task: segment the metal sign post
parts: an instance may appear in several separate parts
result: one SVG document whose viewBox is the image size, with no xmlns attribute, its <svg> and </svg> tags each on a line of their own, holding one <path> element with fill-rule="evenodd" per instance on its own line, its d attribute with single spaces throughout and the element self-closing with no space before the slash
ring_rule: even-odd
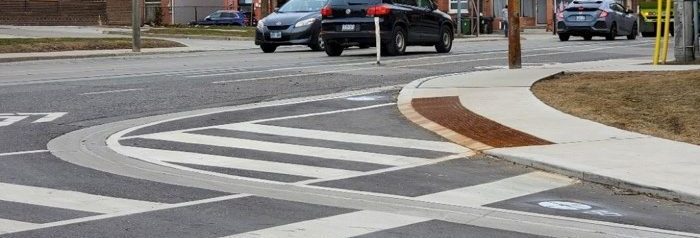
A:
<svg viewBox="0 0 700 238">
<path fill-rule="evenodd" d="M 457 26 L 458 24 L 457 30 L 457 34 L 459 35 L 461 35 L 465 32 L 462 32 L 462 11 L 461 13 L 462 5 L 462 0 L 457 0 Z"/>
</svg>

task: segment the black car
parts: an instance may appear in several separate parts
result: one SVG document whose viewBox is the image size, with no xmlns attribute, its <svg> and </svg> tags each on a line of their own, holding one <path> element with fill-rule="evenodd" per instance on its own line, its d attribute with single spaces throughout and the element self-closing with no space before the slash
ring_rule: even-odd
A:
<svg viewBox="0 0 700 238">
<path fill-rule="evenodd" d="M 320 10 L 327 2 L 327 0 L 290 0 L 272 14 L 258 21 L 256 33 L 255 44 L 260 46 L 264 53 L 273 53 L 280 45 L 308 45 L 312 50 L 321 51 L 325 49 L 325 45 L 320 36 L 321 19 Z"/>
<path fill-rule="evenodd" d="M 455 26 L 450 16 L 438 10 L 437 5 L 430 0 L 330 0 L 328 5 L 321 9 L 322 19 L 322 37 L 326 44 L 326 53 L 330 56 L 339 56 L 347 46 L 358 46 L 362 47 L 375 46 L 375 30 L 373 17 L 380 17 L 380 27 L 381 49 L 383 54 L 392 56 L 404 54 L 407 45 L 435 46 L 438 53 L 446 53 L 451 50 Z"/>
</svg>

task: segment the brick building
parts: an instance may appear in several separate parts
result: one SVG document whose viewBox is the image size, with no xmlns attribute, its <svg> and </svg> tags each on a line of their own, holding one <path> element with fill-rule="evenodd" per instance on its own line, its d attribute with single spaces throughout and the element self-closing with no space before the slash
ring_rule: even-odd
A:
<svg viewBox="0 0 700 238">
<path fill-rule="evenodd" d="M 106 9 L 106 0 L 0 0 L 0 24 L 11 25 L 94 25 L 105 24 L 107 16 Z"/>
</svg>

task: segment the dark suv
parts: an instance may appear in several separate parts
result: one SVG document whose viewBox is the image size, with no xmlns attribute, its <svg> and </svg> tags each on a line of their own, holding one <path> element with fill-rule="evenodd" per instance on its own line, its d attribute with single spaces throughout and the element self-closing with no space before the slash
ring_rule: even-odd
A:
<svg viewBox="0 0 700 238">
<path fill-rule="evenodd" d="M 321 9 L 322 19 L 322 31 L 321 35 L 326 44 L 326 53 L 330 56 L 340 56 L 347 46 L 360 46 L 361 48 L 375 46 L 375 30 L 373 17 L 380 17 L 380 27 L 381 49 L 383 54 L 391 56 L 404 54 L 407 45 L 435 46 L 438 53 L 446 53 L 450 51 L 454 37 L 453 33 L 455 26 L 450 16 L 438 10 L 436 5 L 430 0 L 330 0 L 327 6 Z"/>
</svg>

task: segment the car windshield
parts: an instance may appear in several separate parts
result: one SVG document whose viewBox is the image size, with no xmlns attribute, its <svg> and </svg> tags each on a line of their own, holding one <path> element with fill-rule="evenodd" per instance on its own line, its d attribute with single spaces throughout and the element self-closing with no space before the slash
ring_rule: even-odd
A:
<svg viewBox="0 0 700 238">
<path fill-rule="evenodd" d="M 291 0 L 283 5 L 279 10 L 279 12 L 319 12 L 322 7 L 326 5 L 327 0 Z"/>
</svg>

